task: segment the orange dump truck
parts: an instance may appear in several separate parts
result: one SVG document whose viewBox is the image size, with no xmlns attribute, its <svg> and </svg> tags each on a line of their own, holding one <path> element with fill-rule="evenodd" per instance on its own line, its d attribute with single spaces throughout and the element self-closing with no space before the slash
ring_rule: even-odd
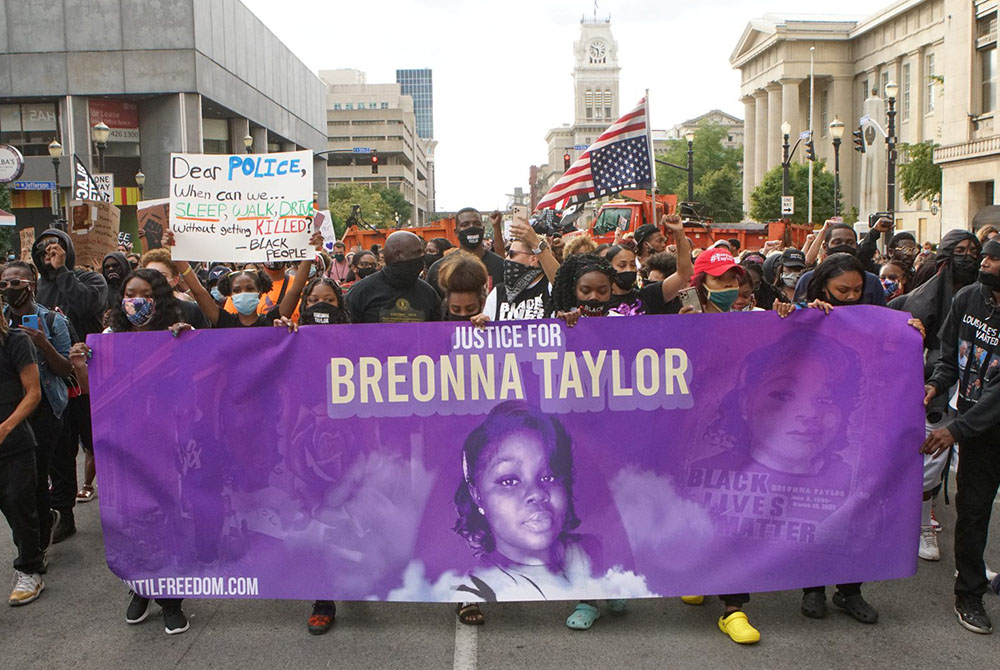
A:
<svg viewBox="0 0 1000 670">
<path fill-rule="evenodd" d="M 403 230 L 411 232 L 422 238 L 425 242 L 434 238 L 446 238 L 454 245 L 458 245 L 458 241 L 455 234 L 453 218 L 443 218 L 426 226 L 418 227 L 379 229 L 360 228 L 356 226 L 349 226 L 343 235 L 342 240 L 348 250 L 358 245 L 367 250 L 375 244 L 384 247 L 387 236 L 398 230 Z"/>
</svg>

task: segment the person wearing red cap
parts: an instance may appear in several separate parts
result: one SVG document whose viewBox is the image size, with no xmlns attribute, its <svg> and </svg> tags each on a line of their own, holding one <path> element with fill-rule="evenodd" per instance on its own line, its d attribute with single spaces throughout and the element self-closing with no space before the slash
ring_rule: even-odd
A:
<svg viewBox="0 0 1000 670">
<path fill-rule="evenodd" d="M 699 254 L 694 264 L 694 275 L 690 283 L 696 290 L 703 312 L 728 312 L 739 297 L 739 280 L 745 269 L 737 263 L 731 253 L 724 248 L 716 247 Z M 692 308 L 684 308 L 681 313 L 692 312 Z"/>
</svg>

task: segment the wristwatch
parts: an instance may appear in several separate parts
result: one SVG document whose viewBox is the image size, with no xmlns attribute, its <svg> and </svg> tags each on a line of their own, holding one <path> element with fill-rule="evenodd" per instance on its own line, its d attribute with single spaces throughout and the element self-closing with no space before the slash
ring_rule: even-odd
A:
<svg viewBox="0 0 1000 670">
<path fill-rule="evenodd" d="M 549 248 L 548 242 L 546 240 L 542 239 L 539 244 L 536 248 L 532 249 L 532 252 L 535 256 L 540 254 Z"/>
</svg>

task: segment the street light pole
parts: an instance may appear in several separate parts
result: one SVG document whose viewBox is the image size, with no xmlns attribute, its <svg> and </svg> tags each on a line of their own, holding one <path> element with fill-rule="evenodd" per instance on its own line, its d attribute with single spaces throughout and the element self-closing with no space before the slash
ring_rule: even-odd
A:
<svg viewBox="0 0 1000 670">
<path fill-rule="evenodd" d="M 243 139 L 244 144 L 246 151 L 248 154 L 252 153 L 253 143 L 254 142 L 253 137 L 248 133 Z"/>
<path fill-rule="evenodd" d="M 887 211 L 890 215 L 890 219 L 894 224 L 895 216 L 896 186 L 895 182 L 896 174 L 896 164 L 897 156 L 896 149 L 895 120 L 896 112 L 895 108 L 896 96 L 898 92 L 898 84 L 891 82 L 885 86 L 885 93 L 888 99 L 887 120 Z M 883 244 L 887 249 L 890 234 L 888 230 L 883 235 Z"/>
<path fill-rule="evenodd" d="M 92 127 L 92 137 L 96 145 L 98 153 L 99 172 L 104 173 L 105 169 L 104 161 L 105 151 L 107 147 L 107 143 L 110 132 L 110 128 L 102 121 Z"/>
<path fill-rule="evenodd" d="M 694 183 L 693 160 L 694 153 L 693 148 L 694 133 L 688 132 L 685 137 L 688 145 L 687 160 L 687 178 L 688 182 L 687 195 L 688 202 L 694 202 Z"/>
<path fill-rule="evenodd" d="M 782 183 L 782 196 L 789 196 L 789 165 L 790 157 L 789 148 L 790 150 L 789 140 L 791 128 L 790 124 L 786 121 L 781 124 L 781 130 L 783 137 Z"/>
<path fill-rule="evenodd" d="M 135 182 L 138 188 L 139 192 L 139 199 L 142 200 L 143 198 L 143 190 L 146 177 L 140 169 L 135 176 Z"/>
<path fill-rule="evenodd" d="M 55 138 L 48 146 L 48 150 L 51 157 L 54 168 L 55 184 L 52 195 L 52 212 L 58 219 L 61 214 L 60 192 L 59 185 L 59 172 L 60 160 L 63 153 L 63 147 Z"/>
<path fill-rule="evenodd" d="M 831 137 L 833 138 L 834 158 L 834 216 L 839 216 L 839 199 L 840 195 L 839 188 L 839 152 L 845 127 L 838 117 L 829 126 Z"/>
</svg>

